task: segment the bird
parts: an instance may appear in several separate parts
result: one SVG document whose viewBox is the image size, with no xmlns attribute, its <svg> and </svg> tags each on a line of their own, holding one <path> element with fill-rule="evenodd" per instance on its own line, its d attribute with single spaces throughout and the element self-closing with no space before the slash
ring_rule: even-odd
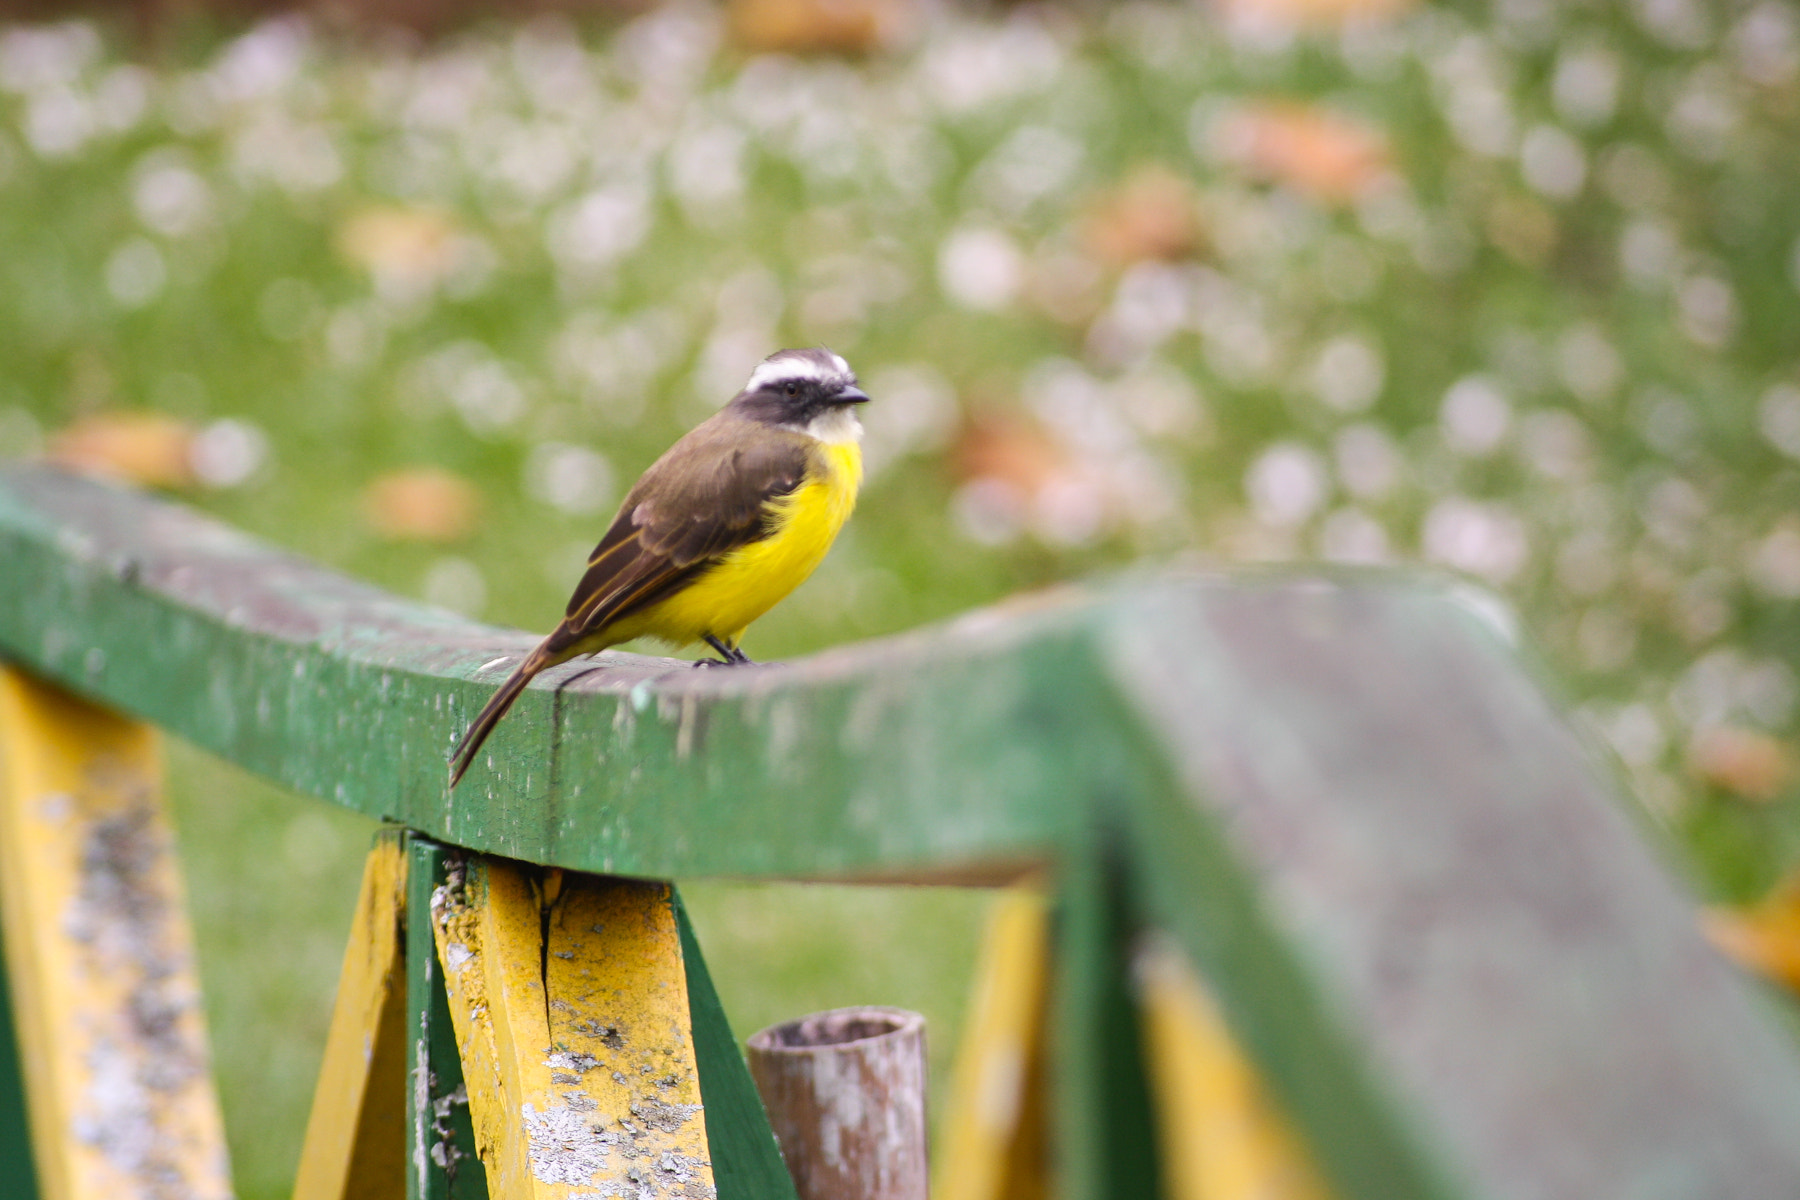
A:
<svg viewBox="0 0 1800 1200">
<path fill-rule="evenodd" d="M 560 622 L 512 672 L 477 716 L 451 755 L 451 789 L 460 781 L 491 731 L 537 673 L 555 665 L 645 636 L 679 647 L 703 641 L 720 655 L 720 666 L 752 663 L 738 645 L 747 627 L 789 594 L 817 568 L 854 508 L 862 480 L 861 427 L 856 408 L 869 400 L 845 359 L 824 348 L 781 349 L 756 366 L 743 389 L 711 417 L 683 436 L 647 469 L 631 489 L 590 557 Z"/>
</svg>

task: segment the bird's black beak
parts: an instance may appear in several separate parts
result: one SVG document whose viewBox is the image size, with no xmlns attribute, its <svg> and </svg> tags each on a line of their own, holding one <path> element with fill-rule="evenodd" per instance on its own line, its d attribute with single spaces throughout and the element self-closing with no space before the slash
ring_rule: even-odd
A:
<svg viewBox="0 0 1800 1200">
<path fill-rule="evenodd" d="M 833 404 L 859 404 L 868 402 L 871 398 L 859 388 L 855 386 L 848 386 L 839 390 L 833 398 Z"/>
</svg>

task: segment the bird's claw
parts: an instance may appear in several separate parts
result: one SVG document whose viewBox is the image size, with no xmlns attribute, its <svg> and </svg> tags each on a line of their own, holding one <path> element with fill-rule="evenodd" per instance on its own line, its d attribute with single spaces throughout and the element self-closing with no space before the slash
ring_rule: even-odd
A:
<svg viewBox="0 0 1800 1200">
<path fill-rule="evenodd" d="M 721 656 L 721 660 L 699 660 L 710 665 L 728 666 L 733 665 L 754 665 L 753 661 L 737 647 L 727 645 L 718 638 L 709 634 L 702 639 L 716 652 Z"/>
</svg>

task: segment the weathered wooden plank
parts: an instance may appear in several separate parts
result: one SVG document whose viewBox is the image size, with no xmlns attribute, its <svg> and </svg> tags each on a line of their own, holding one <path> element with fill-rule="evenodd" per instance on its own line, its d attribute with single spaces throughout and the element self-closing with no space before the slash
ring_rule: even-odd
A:
<svg viewBox="0 0 1800 1200">
<path fill-rule="evenodd" d="M 1047 901 L 1037 887 L 1016 887 L 1000 894 L 989 917 L 955 1066 L 932 1193 L 936 1200 L 1047 1200 L 1050 1190 L 1045 1104 L 1046 1012 L 1049 989 L 1050 920 Z"/>
<path fill-rule="evenodd" d="M 32 466 L 0 469 L 0 654 L 125 712 L 134 713 L 293 789 L 404 824 L 450 843 L 574 869 L 652 877 L 749 876 L 1007 878 L 1047 853 L 1063 811 L 1063 783 L 1095 772 L 1079 689 L 1070 688 L 1063 644 L 1080 621 L 1068 611 L 968 623 L 932 638 L 904 639 L 782 666 L 696 672 L 684 663 L 612 652 L 545 672 L 501 725 L 452 801 L 446 790 L 448 749 L 506 671 L 537 640 L 400 599 L 277 551 L 179 506 Z"/>
<path fill-rule="evenodd" d="M 478 1157 L 458 1047 L 430 916 L 436 889 L 447 882 L 445 847 L 409 831 L 405 838 L 408 861 L 406 942 L 407 996 L 407 1079 L 409 1123 L 406 1132 L 407 1200 L 488 1200 L 486 1177 Z"/>
<path fill-rule="evenodd" d="M 715 989 L 677 888 L 670 893 L 680 934 L 694 1044 L 713 1166 L 720 1200 L 796 1200 L 795 1190 L 764 1108 Z"/>
<path fill-rule="evenodd" d="M 1517 661 L 1517 653 L 1471 608 L 1361 585 L 1351 577 L 1155 599 L 1136 622 L 1114 628 L 1116 680 L 1150 735 L 1135 762 L 1172 772 L 1165 784 L 1127 789 L 1121 810 L 1147 919 L 1169 931 L 1212 987 L 1222 1013 L 1340 1196 L 1399 1195 L 1395 1180 L 1417 1179 L 1416 1194 L 1609 1199 L 1800 1194 L 1800 1087 L 1792 1044 L 1771 1025 L 1740 978 L 1699 936 L 1693 905 L 1608 793 L 1610 782 Z M 1173 643 L 1208 669 L 1189 670 L 1167 650 Z"/>
<path fill-rule="evenodd" d="M 223 1200 L 230 1195 L 222 1122 L 211 1080 L 190 932 L 161 789 L 161 745 L 156 730 L 110 713 L 13 669 L 0 667 L 0 908 L 4 915 L 6 965 L 25 1067 L 36 1170 L 44 1200 L 155 1200 L 176 1190 L 193 1200 Z"/>
<path fill-rule="evenodd" d="M 564 1056 L 548 1063 L 553 1091 L 547 1092 L 538 1116 L 542 1129 L 555 1129 L 560 1111 L 576 1114 L 593 1126 L 605 1117 L 611 1153 L 599 1176 L 629 1185 L 637 1200 L 687 1196 L 695 1200 L 712 1200 L 715 1190 L 692 1033 L 685 969 L 668 884 L 559 873 L 561 888 L 546 887 L 544 982 L 551 1044 Z"/>
<path fill-rule="evenodd" d="M 461 1053 L 477 1145 L 495 1200 L 548 1200 L 576 1195 L 631 1195 L 635 1200 L 710 1199 L 715 1194 L 688 1014 L 689 1003 L 668 886 L 534 869 L 477 855 L 434 896 L 433 920 Z"/>
<path fill-rule="evenodd" d="M 541 902 L 523 869 L 475 858 L 450 865 L 448 882 L 433 893 L 432 922 L 463 1070 L 477 1150 L 487 1175 L 490 1195 L 497 1200 L 520 1200 L 538 1195 L 529 1164 L 529 1145 L 520 1115 L 525 1076 L 549 1052 L 546 1003 L 541 991 Z M 522 1055 L 512 1036 L 514 1010 L 520 1019 L 541 1025 L 535 1036 L 537 1060 Z M 533 1004 L 528 992 L 535 976 L 540 993 Z"/>
<path fill-rule="evenodd" d="M 1232 1029 L 1320 1159 L 1337 1194 L 1362 1200 L 1472 1200 L 1489 1195 L 1471 1180 L 1452 1186 L 1428 1110 L 1413 1112 L 1396 1105 L 1334 1005 L 1336 980 L 1308 973 L 1310 947 L 1303 932 L 1291 925 L 1276 937 L 1255 876 L 1238 861 L 1199 803 L 1199 795 L 1150 784 L 1121 787 L 1118 796 L 1136 803 L 1118 816 L 1134 818 L 1130 854 L 1134 869 L 1128 882 L 1143 922 L 1169 931 L 1219 985 Z M 1159 757 L 1135 756 L 1121 771 L 1162 769 Z M 1071 991 L 1083 987 L 1081 968 L 1063 965 L 1058 970 L 1073 975 Z"/>
<path fill-rule="evenodd" d="M 406 918 L 407 861 L 399 829 L 382 829 L 368 856 L 348 939 L 318 1081 L 295 1180 L 292 1200 L 393 1200 L 405 1187 L 406 1067 L 406 983 L 404 925 Z"/>
<path fill-rule="evenodd" d="M 1285 1118 L 1276 1110 L 1253 1066 L 1236 1045 L 1210 997 L 1178 949 L 1163 939 L 1152 939 L 1141 946 L 1134 960 L 1134 979 L 1143 1017 L 1146 1063 L 1155 1101 L 1155 1117 L 1169 1200 L 1328 1200 L 1330 1195 Z"/>
</svg>

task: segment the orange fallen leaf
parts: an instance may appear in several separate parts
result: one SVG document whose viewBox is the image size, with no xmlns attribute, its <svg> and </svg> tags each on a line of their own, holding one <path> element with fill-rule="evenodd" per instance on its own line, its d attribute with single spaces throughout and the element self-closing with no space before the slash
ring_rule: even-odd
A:
<svg viewBox="0 0 1800 1200">
<path fill-rule="evenodd" d="M 1282 184 L 1328 205 L 1351 204 L 1392 171 L 1391 155 L 1385 135 L 1369 122 L 1324 108 L 1288 102 L 1248 104 L 1222 116 L 1213 139 L 1220 156 L 1255 179 Z"/>
<path fill-rule="evenodd" d="M 1749 800 L 1768 802 L 1779 796 L 1794 778 L 1795 760 L 1792 752 L 1784 742 L 1762 732 L 1736 727 L 1718 726 L 1699 730 L 1688 746 L 1687 765 L 1690 772 L 1699 779 Z"/>
<path fill-rule="evenodd" d="M 113 411 L 84 416 L 50 438 L 45 458 L 70 469 L 151 487 L 186 488 L 196 483 L 189 452 L 196 432 L 190 425 L 166 414 L 149 411 Z"/>
<path fill-rule="evenodd" d="M 1800 874 L 1779 884 L 1764 900 L 1743 909 L 1711 908 L 1702 915 L 1702 928 L 1715 947 L 1741 966 L 1800 993 Z"/>
<path fill-rule="evenodd" d="M 838 54 L 860 55 L 874 52 L 893 40 L 905 15 L 902 0 L 732 0 L 728 5 L 730 35 L 738 46 L 753 53 Z"/>
<path fill-rule="evenodd" d="M 384 538 L 448 543 L 464 537 L 474 530 L 480 515 L 481 497 L 474 485 L 457 475 L 439 468 L 426 467 L 395 470 L 376 479 L 363 491 L 362 510 L 370 525 Z"/>
<path fill-rule="evenodd" d="M 1087 215 L 1082 227 L 1083 241 L 1089 253 L 1099 261 L 1118 268 L 1147 260 L 1172 260 L 1191 256 L 1201 248 L 1202 240 L 1195 186 L 1188 180 L 1158 163 L 1138 168 L 1114 190 L 1100 198 Z"/>
<path fill-rule="evenodd" d="M 1021 496 L 1030 497 L 1071 468 L 1070 454 L 1043 426 L 1020 412 L 994 412 L 971 419 L 958 434 L 951 448 L 951 468 L 961 480 L 989 478 L 1005 482 Z"/>
<path fill-rule="evenodd" d="M 1222 0 L 1221 6 L 1230 16 L 1299 29 L 1341 25 L 1353 21 L 1370 21 L 1393 17 L 1414 7 L 1418 0 Z"/>
<path fill-rule="evenodd" d="M 1024 412 L 988 413 L 968 423 L 953 446 L 951 463 L 964 487 L 962 495 L 981 498 L 1016 528 L 1027 528 L 1046 543 L 1065 545 L 1083 544 L 1114 529 L 1120 517 L 1131 513 L 1132 485 L 1108 473 L 1103 462 L 1088 454 Z"/>
</svg>

